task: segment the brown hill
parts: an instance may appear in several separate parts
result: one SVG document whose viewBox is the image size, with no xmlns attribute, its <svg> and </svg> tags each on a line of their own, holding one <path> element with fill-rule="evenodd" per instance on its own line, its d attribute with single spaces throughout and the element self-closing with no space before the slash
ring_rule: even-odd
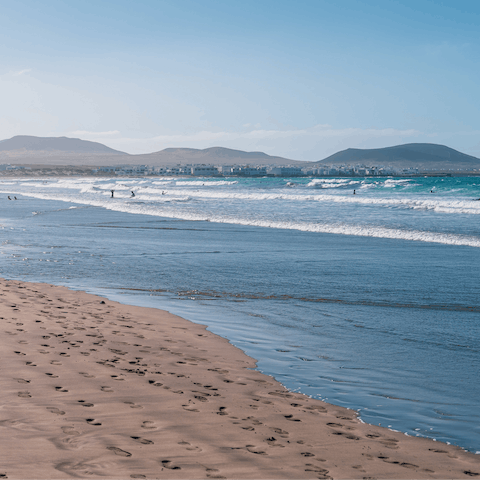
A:
<svg viewBox="0 0 480 480">
<path fill-rule="evenodd" d="M 21 155 L 35 156 L 41 154 L 102 154 L 127 155 L 125 152 L 117 151 L 97 142 L 87 141 L 76 138 L 60 137 L 44 137 L 26 136 L 15 136 L 6 140 L 0 141 L 0 152 Z"/>
<path fill-rule="evenodd" d="M 377 166 L 382 165 L 403 168 L 414 167 L 436 169 L 455 169 L 476 168 L 480 168 L 480 159 L 457 151 L 444 145 L 415 143 L 417 144 L 408 144 L 376 149 L 348 149 L 339 152 L 311 165 L 320 165 L 324 164 L 337 165 L 350 165 L 363 164 L 371 166 Z"/>
<path fill-rule="evenodd" d="M 110 148 L 99 143 L 64 137 L 51 138 L 24 136 L 18 136 L 7 140 L 0 141 L 0 163 L 8 163 L 18 165 L 47 165 L 98 166 L 131 165 L 172 166 L 179 164 L 203 164 L 226 165 L 244 164 L 261 165 L 282 165 L 303 163 L 297 161 L 275 156 L 270 156 L 262 152 L 248 152 L 220 147 L 214 147 L 205 149 L 179 148 L 169 148 L 149 154 L 130 155 Z"/>
<path fill-rule="evenodd" d="M 205 149 L 179 148 L 168 148 L 161 151 L 143 155 L 137 155 L 134 157 L 143 159 L 143 163 L 153 165 L 199 164 L 209 164 L 228 165 L 241 164 L 264 165 L 283 165 L 301 163 L 297 161 L 275 156 L 271 156 L 262 152 L 248 152 L 220 147 L 212 147 Z"/>
</svg>

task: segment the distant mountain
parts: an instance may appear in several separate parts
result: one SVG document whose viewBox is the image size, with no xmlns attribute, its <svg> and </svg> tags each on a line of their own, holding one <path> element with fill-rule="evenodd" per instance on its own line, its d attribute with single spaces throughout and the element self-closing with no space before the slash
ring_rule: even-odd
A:
<svg viewBox="0 0 480 480">
<path fill-rule="evenodd" d="M 161 151 L 142 155 L 136 155 L 135 157 L 143 159 L 145 164 L 158 165 L 194 164 L 198 163 L 205 164 L 232 165 L 237 164 L 268 165 L 282 165 L 304 163 L 297 161 L 288 159 L 281 157 L 271 156 L 262 152 L 248 152 L 220 147 L 211 147 L 204 150 L 188 148 L 168 148 Z"/>
<path fill-rule="evenodd" d="M 314 167 L 326 164 L 337 165 L 353 165 L 364 164 L 368 166 L 390 166 L 398 168 L 416 167 L 440 170 L 480 168 L 480 159 L 457 151 L 446 146 L 434 144 L 408 144 L 376 149 L 349 149 L 341 151 L 318 162 L 297 161 L 260 152 L 249 152 L 219 147 L 213 147 L 204 149 L 182 148 L 170 148 L 147 154 L 131 155 L 108 147 L 100 143 L 65 137 L 48 137 L 16 136 L 9 139 L 0 141 L 0 162 L 21 165 L 62 165 L 81 166 L 145 165 L 170 167 L 180 164 L 246 165 L 293 165 L 301 167 Z"/>
<path fill-rule="evenodd" d="M 437 168 L 441 169 L 476 168 L 480 168 L 480 159 L 463 153 L 443 145 L 417 143 L 419 144 L 408 144 L 376 149 L 349 149 L 341 151 L 326 158 L 314 164 L 350 165 L 363 164 L 370 166 L 377 166 L 382 165 L 399 167 L 403 168 L 410 167 Z"/>
<path fill-rule="evenodd" d="M 77 138 L 57 137 L 15 136 L 11 138 L 0 142 L 0 152 L 7 154 L 35 156 L 42 153 L 47 155 L 58 154 L 102 154 L 127 155 L 126 153 L 112 149 L 100 143 L 82 140 Z"/>
<path fill-rule="evenodd" d="M 112 149 L 100 143 L 65 137 L 50 137 L 16 136 L 10 139 L 0 141 L 0 163 L 35 165 L 78 165 L 107 166 L 128 164 L 129 165 L 173 166 L 179 164 L 207 164 L 228 165 L 241 164 L 264 165 L 283 165 L 304 163 L 280 157 L 270 156 L 262 152 L 248 152 L 220 147 L 213 147 L 202 150 L 189 148 L 169 148 L 153 153 L 132 155 Z"/>
</svg>

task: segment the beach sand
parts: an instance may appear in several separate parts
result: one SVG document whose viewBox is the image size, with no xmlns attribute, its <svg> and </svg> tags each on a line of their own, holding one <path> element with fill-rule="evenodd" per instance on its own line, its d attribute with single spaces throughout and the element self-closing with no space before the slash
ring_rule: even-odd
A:
<svg viewBox="0 0 480 480">
<path fill-rule="evenodd" d="M 270 377 L 254 371 L 255 361 L 223 339 L 184 319 L 160 310 L 123 305 L 92 295 L 55 286 L 2 280 L 0 284 L 1 357 L 0 382 L 0 478 L 249 478 L 463 478 L 480 476 L 480 457 L 452 446 L 361 423 L 355 412 L 290 392 Z"/>
</svg>

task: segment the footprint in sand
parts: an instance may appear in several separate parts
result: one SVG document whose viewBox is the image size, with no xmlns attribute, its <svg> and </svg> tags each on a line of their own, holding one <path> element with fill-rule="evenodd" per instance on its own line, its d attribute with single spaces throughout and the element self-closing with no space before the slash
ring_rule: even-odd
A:
<svg viewBox="0 0 480 480">
<path fill-rule="evenodd" d="M 326 476 L 329 472 L 328 470 L 324 469 L 313 464 L 306 464 L 305 472 L 313 472 L 317 473 L 322 474 L 322 477 L 318 477 L 321 478 L 325 478 L 324 476 Z"/>
<path fill-rule="evenodd" d="M 134 402 L 126 401 L 127 402 L 123 402 L 131 407 L 129 408 L 143 409 L 143 406 L 135 404 Z"/>
<path fill-rule="evenodd" d="M 14 353 L 19 354 L 17 355 L 25 356 L 26 354 L 22 352 L 18 351 L 14 351 Z"/>
<path fill-rule="evenodd" d="M 269 446 L 274 447 L 279 447 L 284 448 L 284 445 L 283 445 L 276 443 L 276 438 L 272 436 L 272 437 L 266 439 L 265 441 Z"/>
<path fill-rule="evenodd" d="M 73 428 L 75 427 L 68 426 L 64 426 L 60 428 L 64 431 L 62 432 L 68 435 L 74 435 L 76 436 L 81 434 Z"/>
<path fill-rule="evenodd" d="M 152 421 L 143 421 L 141 427 L 147 429 L 155 429 L 154 422 Z"/>
<path fill-rule="evenodd" d="M 108 386 L 101 386 L 101 391 L 106 392 L 108 392 L 111 393 L 115 391 Z"/>
<path fill-rule="evenodd" d="M 25 398 L 31 398 L 30 392 L 26 391 L 20 391 L 22 392 L 18 392 L 18 397 Z"/>
<path fill-rule="evenodd" d="M 158 386 L 163 386 L 163 384 L 155 381 L 156 380 L 149 380 L 148 383 L 154 386 L 160 387 Z"/>
<path fill-rule="evenodd" d="M 331 433 L 334 435 L 343 436 L 348 439 L 355 440 L 360 440 L 360 437 L 357 436 L 349 433 L 336 431 Z"/>
<path fill-rule="evenodd" d="M 58 366 L 62 365 L 62 363 L 61 362 L 56 360 L 52 360 L 50 363 L 50 364 Z"/>
<path fill-rule="evenodd" d="M 201 395 L 194 395 L 194 398 L 201 402 L 207 402 L 208 400 L 207 398 Z"/>
<path fill-rule="evenodd" d="M 293 418 L 293 415 L 284 415 L 284 416 L 287 420 L 297 422 L 301 422 L 301 420 L 299 419 Z"/>
<path fill-rule="evenodd" d="M 129 438 L 131 438 L 135 441 L 142 444 L 149 445 L 153 445 L 154 443 L 153 441 L 149 440 L 136 436 L 132 436 Z"/>
<path fill-rule="evenodd" d="M 30 383 L 30 380 L 23 379 L 19 378 L 14 379 L 17 380 L 18 384 L 19 383 L 27 384 Z"/>
<path fill-rule="evenodd" d="M 86 378 L 97 378 L 93 375 L 91 375 L 85 372 L 80 372 L 78 373 Z"/>
<path fill-rule="evenodd" d="M 91 425 L 96 426 L 100 426 L 103 424 L 99 422 L 98 423 L 95 419 L 89 418 L 85 420 L 87 421 L 86 422 Z"/>
<path fill-rule="evenodd" d="M 222 369 L 218 368 L 211 368 L 213 369 L 208 369 L 208 371 L 212 371 L 220 374 L 226 374 L 230 372 L 227 370 Z"/>
<path fill-rule="evenodd" d="M 188 405 L 182 405 L 183 409 L 190 412 L 199 412 L 199 410 L 195 408 L 190 408 L 193 406 L 186 404 Z"/>
<path fill-rule="evenodd" d="M 47 411 L 48 409 L 51 413 L 59 415 L 65 415 L 65 412 L 55 407 L 47 407 Z"/>
<path fill-rule="evenodd" d="M 84 400 L 78 400 L 78 403 L 81 403 L 82 406 L 87 407 L 93 407 L 94 405 L 93 403 L 89 403 Z"/>
<path fill-rule="evenodd" d="M 111 451 L 117 455 L 127 457 L 133 456 L 132 455 L 131 453 L 116 447 L 115 447 L 111 446 L 113 447 L 107 447 L 107 449 Z"/>
<path fill-rule="evenodd" d="M 27 364 L 25 365 L 29 366 L 36 367 L 37 365 L 30 361 L 29 361 L 25 363 Z"/>
<path fill-rule="evenodd" d="M 59 386 L 55 387 L 55 389 L 56 391 L 65 393 L 69 391 L 68 390 L 63 388 L 64 387 Z"/>
<path fill-rule="evenodd" d="M 246 447 L 245 447 L 248 452 L 253 453 L 259 455 L 267 455 L 266 451 L 260 450 L 254 445 L 246 445 Z"/>
<path fill-rule="evenodd" d="M 147 477 L 145 475 L 141 474 L 132 474 L 131 473 L 130 478 L 139 479 L 146 479 Z"/>
<path fill-rule="evenodd" d="M 218 472 L 220 471 L 216 468 L 212 467 L 208 467 L 202 464 L 199 464 L 203 467 L 204 467 L 207 473 L 207 478 L 222 479 L 228 478 L 215 473 L 213 472 Z"/>
<path fill-rule="evenodd" d="M 325 407 L 315 405 L 315 406 L 304 407 L 306 408 L 304 409 L 311 411 L 309 412 L 314 413 L 316 414 L 319 412 L 325 413 L 327 411 Z"/>
<path fill-rule="evenodd" d="M 397 444 L 398 442 L 398 440 L 394 439 L 389 439 L 388 438 L 380 440 L 380 443 L 386 447 L 392 449 L 397 449 L 399 448 Z"/>
<path fill-rule="evenodd" d="M 178 442 L 181 443 L 186 443 L 189 445 L 186 448 L 186 450 L 191 451 L 196 451 L 197 453 L 202 452 L 202 449 L 200 447 L 191 445 L 186 442 Z"/>
<path fill-rule="evenodd" d="M 161 462 L 162 466 L 168 469 L 176 470 L 180 470 L 181 469 L 180 467 L 175 465 L 169 460 L 162 460 Z"/>
</svg>

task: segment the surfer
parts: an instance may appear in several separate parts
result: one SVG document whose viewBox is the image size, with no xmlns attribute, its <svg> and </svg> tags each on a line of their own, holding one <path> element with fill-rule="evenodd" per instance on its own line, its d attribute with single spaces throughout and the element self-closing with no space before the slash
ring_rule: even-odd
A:
<svg viewBox="0 0 480 480">
<path fill-rule="evenodd" d="M 10 196 L 8 196 L 8 199 L 11 200 Z"/>
<path fill-rule="evenodd" d="M 354 188 L 353 193 L 354 196 L 356 194 L 356 190 Z"/>
<path fill-rule="evenodd" d="M 111 198 L 114 198 L 114 190 L 111 190 Z"/>
<path fill-rule="evenodd" d="M 134 191 L 131 191 L 131 196 L 132 198 L 136 196 L 135 195 Z"/>
</svg>

